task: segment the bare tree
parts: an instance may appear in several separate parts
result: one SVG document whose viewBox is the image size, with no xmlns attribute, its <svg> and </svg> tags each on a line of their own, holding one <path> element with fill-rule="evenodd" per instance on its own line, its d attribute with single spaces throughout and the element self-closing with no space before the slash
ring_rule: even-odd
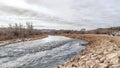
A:
<svg viewBox="0 0 120 68">
<path fill-rule="evenodd" d="M 26 22 L 27 29 L 32 30 L 33 30 L 33 24 L 29 22 Z"/>
<path fill-rule="evenodd" d="M 13 27 L 10 23 L 8 27 L 9 29 L 13 29 Z"/>
<path fill-rule="evenodd" d="M 30 22 L 26 22 L 27 29 L 27 33 L 28 35 L 32 35 L 34 33 L 33 30 L 33 24 Z"/>
</svg>

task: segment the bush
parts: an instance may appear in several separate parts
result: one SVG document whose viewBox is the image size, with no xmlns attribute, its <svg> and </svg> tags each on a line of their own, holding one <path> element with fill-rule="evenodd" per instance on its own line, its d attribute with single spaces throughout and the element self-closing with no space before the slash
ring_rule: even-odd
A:
<svg viewBox="0 0 120 68">
<path fill-rule="evenodd" d="M 20 24 L 15 23 L 14 25 L 9 24 L 9 27 L 7 28 L 0 28 L 0 40 L 6 40 L 16 38 L 24 38 L 22 37 L 26 38 L 32 36 L 30 35 L 35 35 L 34 31 L 35 33 L 35 30 L 33 28 L 33 24 L 32 23 L 28 23 L 27 21 L 26 25 L 26 29 L 25 26 L 19 23 Z"/>
</svg>

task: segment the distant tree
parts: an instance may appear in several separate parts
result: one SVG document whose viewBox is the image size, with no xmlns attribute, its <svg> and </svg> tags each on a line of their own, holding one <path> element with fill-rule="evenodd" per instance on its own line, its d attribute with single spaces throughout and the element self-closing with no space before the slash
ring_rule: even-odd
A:
<svg viewBox="0 0 120 68">
<path fill-rule="evenodd" d="M 33 24 L 29 22 L 26 22 L 27 29 L 32 30 L 33 30 Z"/>
<path fill-rule="evenodd" d="M 33 24 L 29 22 L 26 22 L 27 30 L 27 34 L 32 35 L 34 33 L 33 31 L 34 27 L 33 29 Z"/>
<path fill-rule="evenodd" d="M 13 29 L 13 27 L 10 23 L 8 26 L 9 29 Z"/>
<path fill-rule="evenodd" d="M 15 23 L 14 28 L 17 29 L 18 29 L 18 25 L 19 24 Z"/>
</svg>

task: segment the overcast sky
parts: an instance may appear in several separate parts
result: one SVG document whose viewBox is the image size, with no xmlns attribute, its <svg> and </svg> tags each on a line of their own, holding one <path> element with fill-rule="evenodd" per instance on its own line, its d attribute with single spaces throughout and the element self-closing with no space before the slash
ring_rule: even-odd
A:
<svg viewBox="0 0 120 68">
<path fill-rule="evenodd" d="M 90 29 L 104 27 L 119 26 L 120 24 L 120 1 L 118 0 L 0 0 L 0 25 L 5 25 L 9 23 L 13 23 L 18 22 L 24 23 L 27 21 L 32 21 L 36 27 L 40 28 L 53 29 L 79 29 L 83 28 Z"/>
</svg>

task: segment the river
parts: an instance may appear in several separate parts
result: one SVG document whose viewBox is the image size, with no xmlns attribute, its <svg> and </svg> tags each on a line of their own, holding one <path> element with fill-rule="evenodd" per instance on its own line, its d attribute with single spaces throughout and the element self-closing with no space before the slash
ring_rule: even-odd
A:
<svg viewBox="0 0 120 68">
<path fill-rule="evenodd" d="M 69 59 L 78 54 L 87 46 L 84 45 L 87 45 L 87 42 L 82 40 L 75 39 L 69 38 L 62 36 L 48 36 L 48 37 L 41 39 L 31 41 L 27 41 L 23 42 L 15 43 L 3 46 L 0 47 L 0 68 L 52 68 L 61 64 L 62 64 Z"/>
</svg>

